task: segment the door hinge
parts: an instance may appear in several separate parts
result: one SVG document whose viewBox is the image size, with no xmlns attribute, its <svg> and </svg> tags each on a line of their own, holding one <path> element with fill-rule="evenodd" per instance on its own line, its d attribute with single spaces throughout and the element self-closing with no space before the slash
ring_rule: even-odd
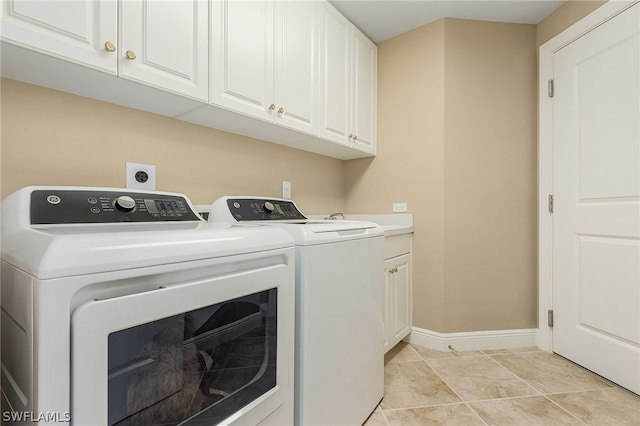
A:
<svg viewBox="0 0 640 426">
<path fill-rule="evenodd" d="M 548 81 L 548 97 L 553 98 L 554 96 L 554 81 L 555 80 L 551 79 L 549 80 Z"/>
<path fill-rule="evenodd" d="M 554 325 L 554 314 L 553 310 L 548 310 L 548 327 L 553 327 Z"/>
<path fill-rule="evenodd" d="M 551 194 L 549 194 L 548 197 L 548 209 L 549 213 L 553 213 L 554 211 L 554 196 Z"/>
</svg>

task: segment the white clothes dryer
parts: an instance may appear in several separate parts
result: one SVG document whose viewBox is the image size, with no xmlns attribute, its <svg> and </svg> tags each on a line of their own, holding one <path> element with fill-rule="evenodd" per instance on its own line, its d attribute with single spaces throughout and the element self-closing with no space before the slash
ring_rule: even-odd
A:
<svg viewBox="0 0 640 426">
<path fill-rule="evenodd" d="M 383 316 L 383 278 L 384 272 L 383 231 L 377 224 L 369 222 L 337 220 L 312 221 L 307 219 L 292 200 L 259 197 L 223 197 L 212 203 L 208 221 L 249 225 L 264 225 L 285 230 L 294 238 L 296 245 L 296 319 L 295 424 L 304 426 L 325 425 L 362 425 L 379 404 L 384 391 Z"/>
<path fill-rule="evenodd" d="M 294 243 L 289 233 L 273 228 L 241 228 L 203 222 L 186 196 L 173 193 L 85 187 L 27 187 L 7 197 L 2 204 L 1 358 L 2 422 L 23 424 L 124 425 L 176 424 L 193 425 L 235 424 L 240 425 L 280 425 L 293 423 Z"/>
</svg>

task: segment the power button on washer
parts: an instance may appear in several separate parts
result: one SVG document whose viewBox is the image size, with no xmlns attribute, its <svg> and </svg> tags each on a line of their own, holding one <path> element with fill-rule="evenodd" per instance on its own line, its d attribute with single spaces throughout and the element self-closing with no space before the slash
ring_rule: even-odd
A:
<svg viewBox="0 0 640 426">
<path fill-rule="evenodd" d="M 50 195 L 47 197 L 47 201 L 51 204 L 56 205 L 60 203 L 61 202 L 61 198 L 59 196 L 55 195 Z"/>
</svg>

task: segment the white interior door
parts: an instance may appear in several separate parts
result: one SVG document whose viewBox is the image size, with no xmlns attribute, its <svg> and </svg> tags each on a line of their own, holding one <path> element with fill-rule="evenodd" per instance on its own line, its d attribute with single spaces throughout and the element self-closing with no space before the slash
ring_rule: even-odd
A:
<svg viewBox="0 0 640 426">
<path fill-rule="evenodd" d="M 639 39 L 640 3 L 633 7 L 609 20 L 554 54 L 553 143 L 553 183 L 554 201 L 553 226 L 553 305 L 554 314 L 553 351 L 635 392 L 640 393 L 640 87 L 640 43 Z"/>
</svg>

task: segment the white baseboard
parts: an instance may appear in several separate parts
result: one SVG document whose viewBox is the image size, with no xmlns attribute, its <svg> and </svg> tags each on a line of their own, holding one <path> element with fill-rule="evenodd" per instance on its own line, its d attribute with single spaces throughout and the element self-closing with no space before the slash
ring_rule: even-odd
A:
<svg viewBox="0 0 640 426">
<path fill-rule="evenodd" d="M 480 350 L 503 349 L 522 347 L 530 347 L 537 346 L 538 329 L 498 330 L 471 332 L 442 333 L 424 329 L 413 327 L 412 331 L 403 341 L 439 351 L 448 351 L 449 344 L 457 351 Z"/>
</svg>

